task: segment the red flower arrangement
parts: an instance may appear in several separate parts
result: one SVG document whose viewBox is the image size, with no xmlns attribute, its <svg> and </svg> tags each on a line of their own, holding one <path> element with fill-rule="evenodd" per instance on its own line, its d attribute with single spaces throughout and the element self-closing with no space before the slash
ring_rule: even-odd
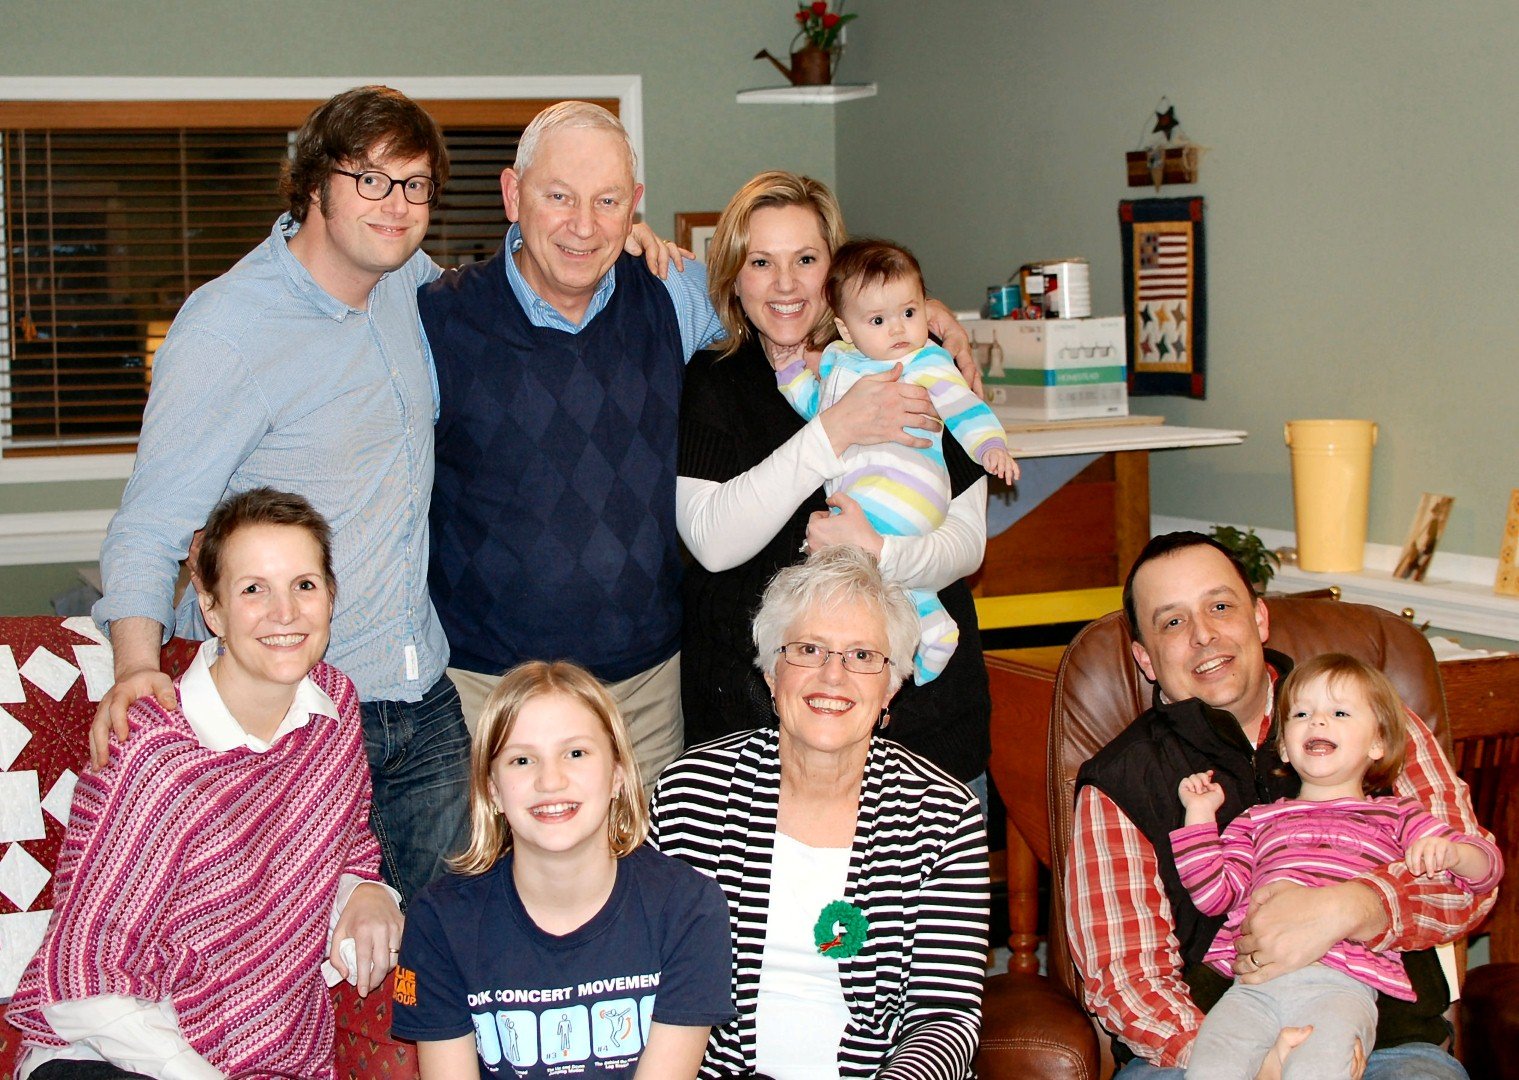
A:
<svg viewBox="0 0 1519 1080">
<path fill-rule="evenodd" d="M 800 0 L 795 16 L 800 28 L 792 44 L 792 51 L 796 51 L 801 42 L 826 50 L 835 49 L 841 28 L 850 21 L 857 17 L 856 13 L 842 14 L 844 0 L 840 0 L 834 10 L 829 10 L 830 6 L 827 0 Z"/>
</svg>

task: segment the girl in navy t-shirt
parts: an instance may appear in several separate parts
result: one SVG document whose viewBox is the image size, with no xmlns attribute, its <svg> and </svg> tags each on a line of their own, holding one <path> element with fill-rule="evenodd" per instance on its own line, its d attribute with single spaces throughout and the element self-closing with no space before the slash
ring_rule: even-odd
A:
<svg viewBox="0 0 1519 1080">
<path fill-rule="evenodd" d="M 648 829 L 647 805 L 623 720 L 614 701 L 594 678 L 574 664 L 529 662 L 508 673 L 489 698 L 473 740 L 470 795 L 471 843 L 452 862 L 454 872 L 417 895 L 408 911 L 394 993 L 393 1033 L 418 1042 L 422 1079 L 468 1077 L 592 1077 L 695 1078 L 711 1027 L 731 1020 L 731 940 L 726 902 L 715 881 L 642 845 Z"/>
</svg>

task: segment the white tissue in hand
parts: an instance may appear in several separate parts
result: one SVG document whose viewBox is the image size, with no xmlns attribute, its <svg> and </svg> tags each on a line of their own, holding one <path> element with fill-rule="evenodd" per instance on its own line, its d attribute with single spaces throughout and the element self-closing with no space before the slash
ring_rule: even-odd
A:
<svg viewBox="0 0 1519 1080">
<path fill-rule="evenodd" d="M 347 969 L 346 981 L 351 985 L 357 986 L 357 960 L 355 939 L 350 937 L 342 939 L 338 944 L 337 949 L 338 955 Z M 336 967 L 328 960 L 324 960 L 320 967 L 326 983 L 330 988 L 345 980 Z"/>
<path fill-rule="evenodd" d="M 341 940 L 338 946 L 338 953 L 348 971 L 347 982 L 351 985 L 357 985 L 357 966 L 356 943 L 354 938 L 349 937 Z"/>
</svg>

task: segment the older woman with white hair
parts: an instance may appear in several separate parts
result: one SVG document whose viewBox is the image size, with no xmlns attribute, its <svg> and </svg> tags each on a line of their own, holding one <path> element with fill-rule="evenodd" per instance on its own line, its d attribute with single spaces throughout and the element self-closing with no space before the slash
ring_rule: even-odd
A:
<svg viewBox="0 0 1519 1080">
<path fill-rule="evenodd" d="M 744 1076 L 962 1080 L 970 1076 L 980 1028 L 980 1001 L 987 944 L 988 892 L 985 836 L 977 799 L 963 784 L 881 734 L 889 727 L 889 702 L 909 670 L 919 634 L 915 608 L 902 586 L 883 580 L 873 555 L 837 545 L 777 574 L 765 591 L 753 629 L 759 665 L 772 694 L 778 725 L 728 736 L 692 750 L 665 770 L 655 790 L 651 842 L 716 879 L 727 896 L 734 927 L 734 1021 L 712 1031 L 701 1076 Z"/>
</svg>

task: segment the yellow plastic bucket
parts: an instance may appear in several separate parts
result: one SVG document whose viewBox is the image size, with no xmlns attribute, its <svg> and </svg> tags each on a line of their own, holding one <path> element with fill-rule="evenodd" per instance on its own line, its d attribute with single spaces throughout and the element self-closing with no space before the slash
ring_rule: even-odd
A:
<svg viewBox="0 0 1519 1080">
<path fill-rule="evenodd" d="M 1301 569 L 1318 572 L 1359 572 L 1364 566 L 1373 449 L 1378 437 L 1377 423 L 1367 420 L 1293 420 L 1285 424 L 1285 440 L 1291 455 L 1298 561 Z"/>
</svg>

